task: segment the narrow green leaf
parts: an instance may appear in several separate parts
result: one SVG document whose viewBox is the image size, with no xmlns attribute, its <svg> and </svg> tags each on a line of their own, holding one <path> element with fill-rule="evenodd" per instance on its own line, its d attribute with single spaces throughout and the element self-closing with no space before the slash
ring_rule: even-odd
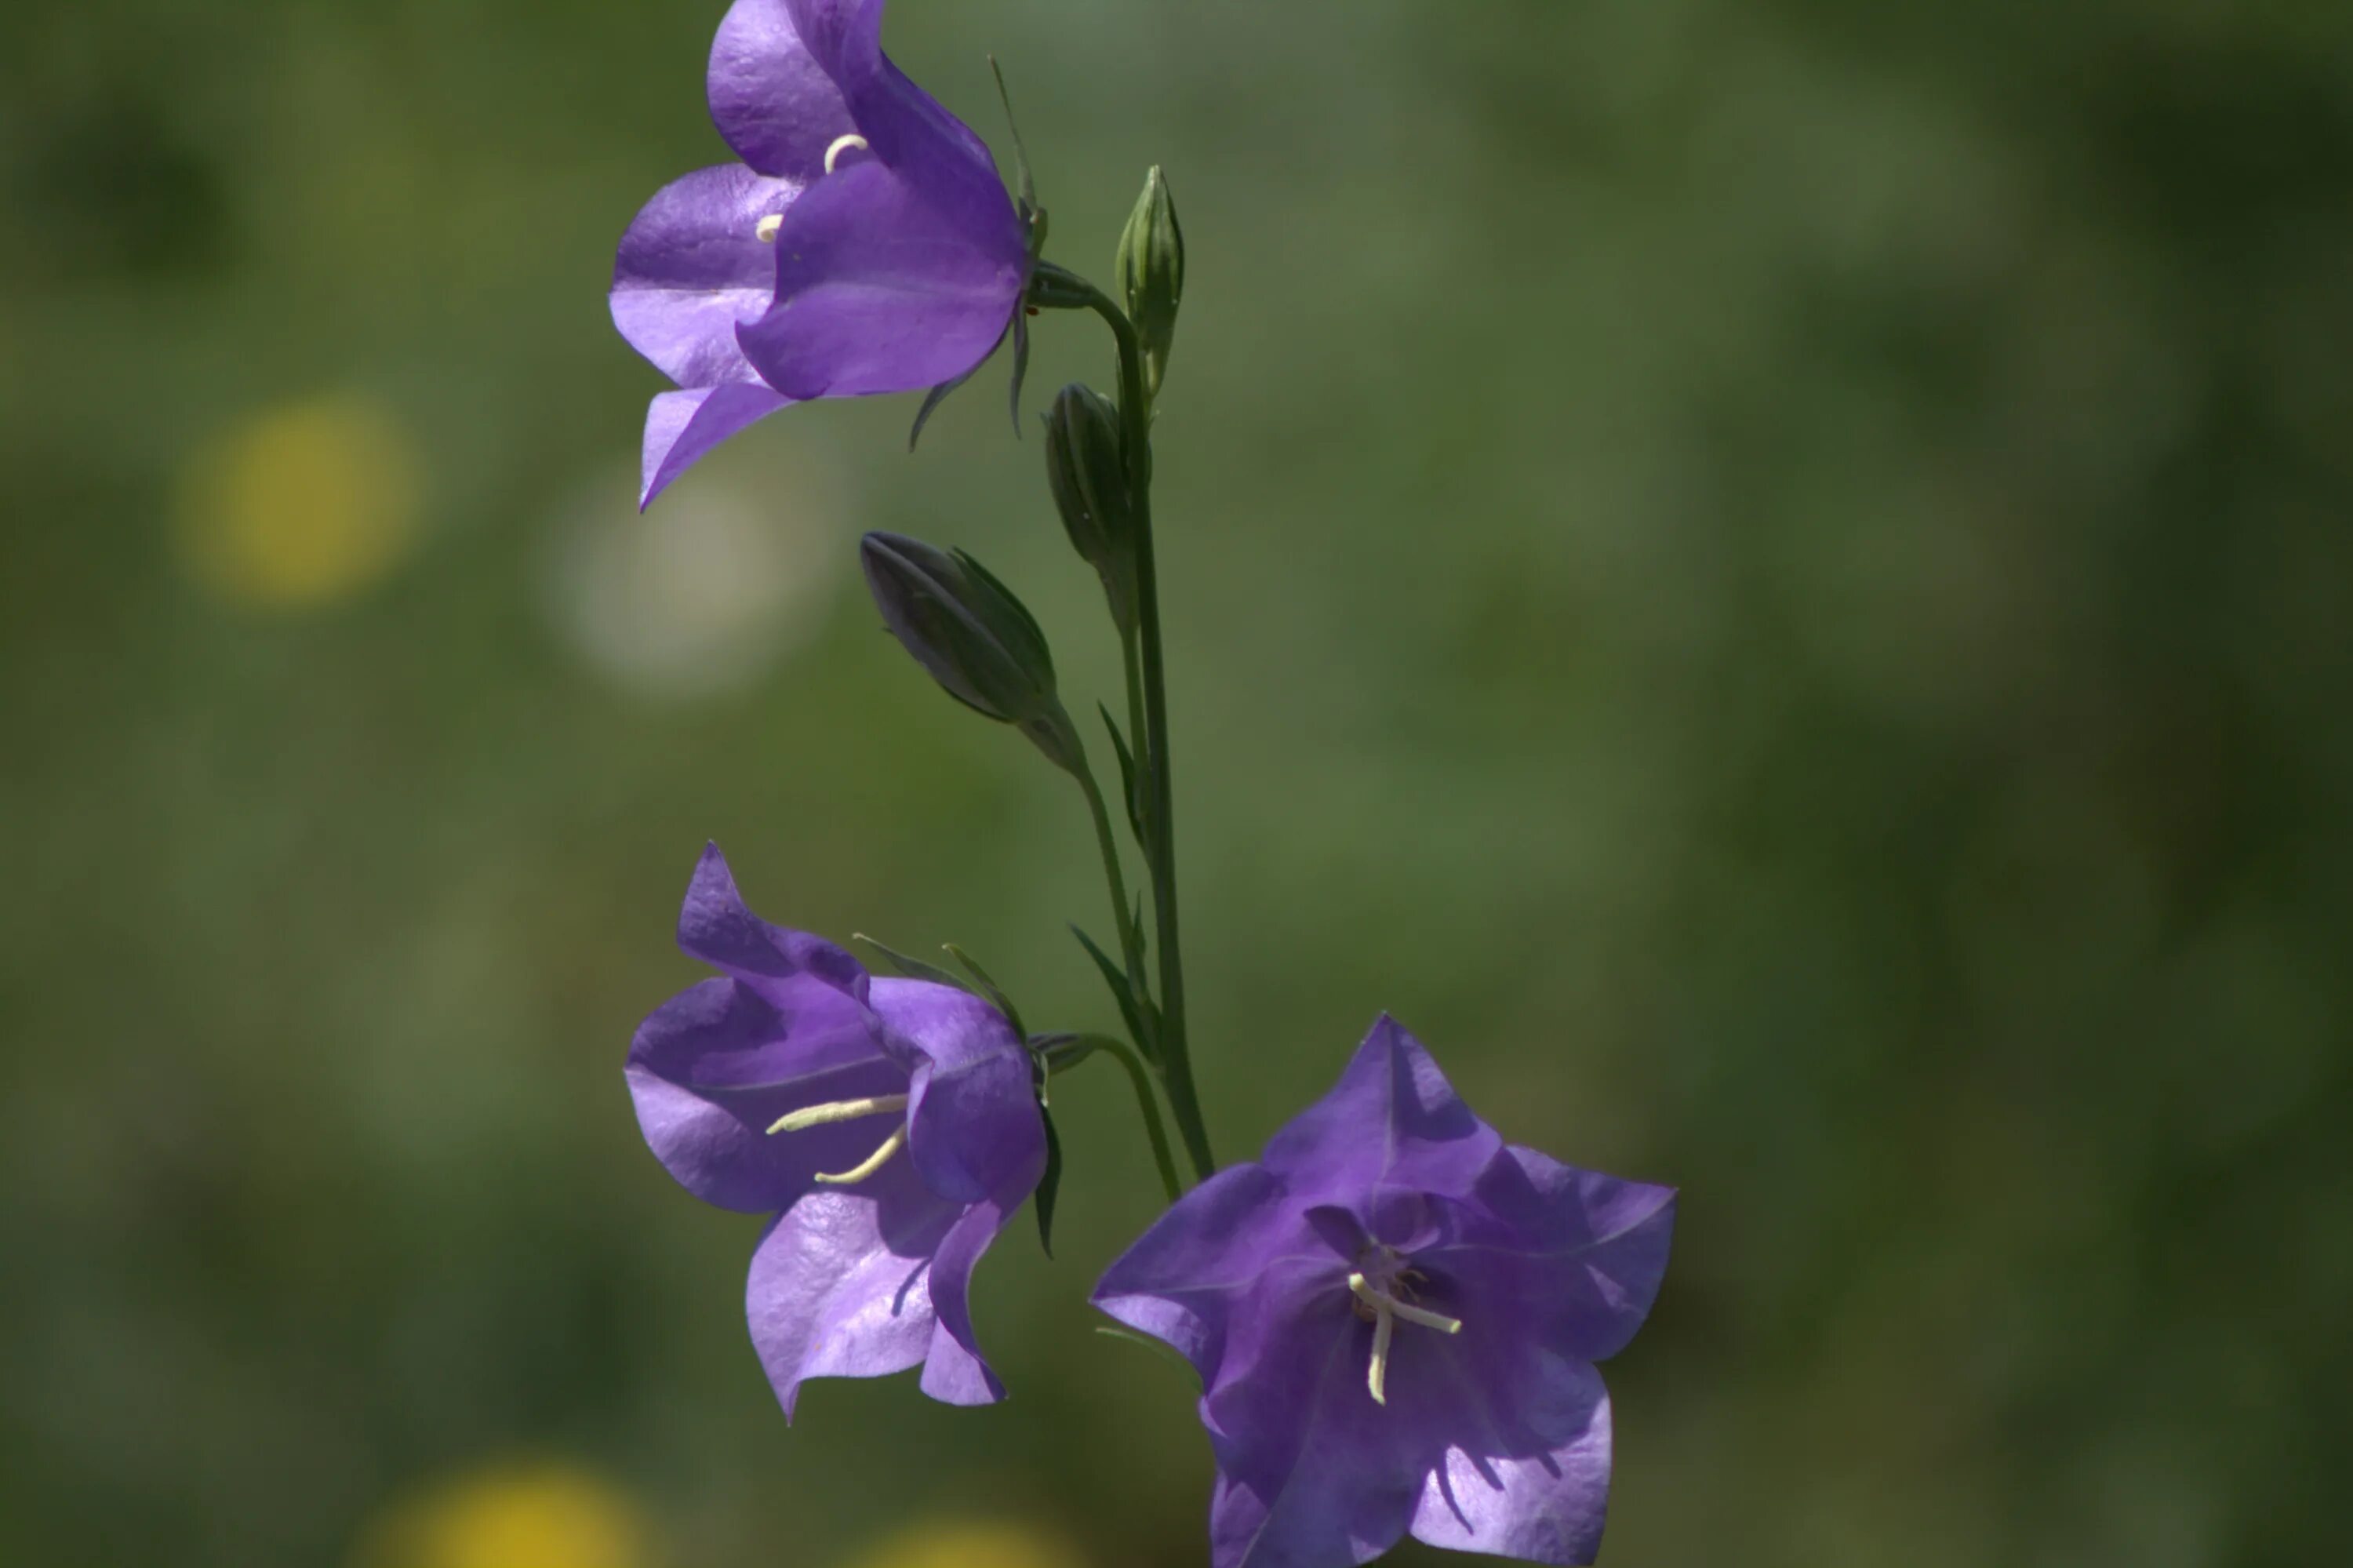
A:
<svg viewBox="0 0 2353 1568">
<path fill-rule="evenodd" d="M 1149 842 L 1145 829 L 1134 759 L 1126 739 L 1107 708 L 1099 703 L 1099 711 L 1111 738 L 1120 768 L 1123 802 L 1126 818 L 1139 843 Z"/>
<path fill-rule="evenodd" d="M 1098 968 L 1111 990 L 1133 1040 L 1148 1059 L 1155 1055 L 1150 1034 L 1146 1033 L 1136 996 L 1118 965 L 1080 927 L 1073 924 L 1071 928 Z"/>
</svg>

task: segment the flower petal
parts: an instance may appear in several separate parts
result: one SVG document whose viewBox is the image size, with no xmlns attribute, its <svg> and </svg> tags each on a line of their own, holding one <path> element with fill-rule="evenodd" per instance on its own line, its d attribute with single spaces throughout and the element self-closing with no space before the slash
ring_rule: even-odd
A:
<svg viewBox="0 0 2353 1568">
<path fill-rule="evenodd" d="M 1417 1255 L 1417 1261 L 1454 1279 L 1457 1294 L 1486 1311 L 1503 1311 L 1551 1348 L 1587 1362 L 1604 1360 L 1623 1349 L 1644 1320 L 1656 1297 L 1668 1262 L 1674 1213 L 1674 1190 L 1568 1166 L 1532 1150 L 1512 1145 L 1491 1164 L 1469 1202 L 1445 1205 L 1450 1216 L 1446 1239 Z"/>
<path fill-rule="evenodd" d="M 669 485 L 721 442 L 762 418 L 790 406 L 793 402 L 755 381 L 743 381 L 656 395 L 649 408 L 643 447 L 640 511 L 647 507 Z"/>
<path fill-rule="evenodd" d="M 1297 1206 L 1288 1202 L 1282 1181 L 1258 1164 L 1245 1164 L 1219 1172 L 1187 1192 L 1108 1267 L 1090 1298 L 1100 1309 L 1133 1329 L 1164 1340 L 1193 1362 L 1207 1389 L 1219 1382 L 1231 1315 L 1267 1270 L 1280 1264 L 1322 1263 L 1338 1277 L 1343 1272 Z"/>
<path fill-rule="evenodd" d="M 710 843 L 699 862 L 681 909 L 677 940 L 684 952 L 740 978 L 759 977 L 781 980 L 806 979 L 864 1004 L 870 982 L 865 968 L 844 948 L 811 934 L 773 927 L 749 910 L 717 845 Z"/>
<path fill-rule="evenodd" d="M 888 1130 L 890 1123 L 867 1120 L 772 1136 L 765 1129 L 784 1114 L 816 1103 L 904 1091 L 905 1075 L 876 1051 L 864 1029 L 814 1033 L 794 1028 L 767 999 L 742 982 L 714 978 L 672 998 L 645 1021 L 633 1042 L 625 1075 L 645 1139 L 680 1184 L 708 1202 L 741 1212 L 774 1212 L 809 1189 L 815 1172 L 853 1168 Z"/>
<path fill-rule="evenodd" d="M 631 345 L 680 386 L 691 388 L 755 379 L 734 338 L 737 324 L 758 318 L 773 302 L 776 257 L 755 234 L 761 218 L 786 212 L 802 190 L 798 182 L 763 177 L 737 164 L 697 170 L 661 188 L 633 220 L 618 247 L 609 301 L 613 323 Z"/>
<path fill-rule="evenodd" d="M 1375 1023 L 1333 1090 L 1277 1132 L 1261 1157 L 1268 1169 L 1291 1180 L 1294 1190 L 1312 1200 L 1366 1203 L 1379 1184 L 1443 1193 L 1467 1192 L 1503 1146 L 1499 1134 L 1470 1111 L 1419 1041 L 1384 1012 Z"/>
<path fill-rule="evenodd" d="M 1430 1471 L 1411 1520 L 1411 1534 L 1426 1544 L 1554 1564 L 1593 1563 L 1604 1526 L 1611 1467 L 1611 1409 L 1599 1374 L 1589 1367 L 1560 1365 L 1525 1390 L 1518 1421 L 1537 1440 L 1525 1452 L 1482 1453 L 1479 1445 L 1448 1447 Z"/>
<path fill-rule="evenodd" d="M 854 126 L 837 79 L 846 54 L 879 53 L 881 0 L 736 0 L 718 29 L 709 64 L 708 90 L 712 116 L 723 139 L 744 161 L 764 174 L 811 180 L 821 175 L 827 147 Z"/>
<path fill-rule="evenodd" d="M 905 1161 L 893 1161 L 853 1190 L 825 1190 L 804 1196 L 769 1227 L 755 1251 L 747 1279 L 746 1304 L 751 1337 L 789 1421 L 802 1381 L 818 1376 L 871 1377 L 900 1372 L 922 1361 L 934 1337 L 934 1315 L 925 1278 L 931 1256 L 957 1218 L 958 1209 L 932 1196 Z"/>
<path fill-rule="evenodd" d="M 928 1283 L 937 1324 L 922 1380 L 923 1392 L 934 1399 L 955 1404 L 990 1404 L 1004 1398 L 1005 1388 L 982 1358 L 969 1310 L 970 1278 L 980 1258 L 1037 1183 L 1044 1166 L 1042 1142 L 1033 1163 L 1010 1172 L 997 1192 L 968 1208 L 950 1230 L 934 1255 Z"/>
<path fill-rule="evenodd" d="M 1407 1530 L 1423 1478 L 1411 1460 L 1414 1428 L 1372 1403 L 1366 1383 L 1370 1329 L 1353 1318 L 1344 1283 L 1293 1266 L 1261 1283 L 1291 1294 L 1289 1308 L 1239 1315 L 1228 1366 L 1240 1374 L 1201 1402 L 1219 1467 L 1211 1512 L 1212 1563 L 1219 1568 L 1309 1568 L 1364 1563 L 1389 1549 Z M 1298 1311 L 1299 1291 L 1312 1283 L 1320 1310 Z"/>
<path fill-rule="evenodd" d="M 776 238 L 776 302 L 762 319 L 736 329 L 741 350 L 768 384 L 796 399 L 911 391 L 950 382 L 972 370 L 996 347 L 1021 299 L 1027 260 L 1018 223 L 999 186 L 994 210 L 962 197 L 947 201 L 879 159 L 848 163 L 810 188 L 788 211 Z"/>
<path fill-rule="evenodd" d="M 916 980 L 884 978 L 871 981 L 871 1002 L 882 1025 L 881 1047 L 911 1073 L 910 1154 L 934 1192 L 967 1204 L 986 1200 L 1021 1170 L 1042 1172 L 1046 1144 L 1028 1056 L 1008 1022 L 987 1001 L 955 987 Z"/>
</svg>

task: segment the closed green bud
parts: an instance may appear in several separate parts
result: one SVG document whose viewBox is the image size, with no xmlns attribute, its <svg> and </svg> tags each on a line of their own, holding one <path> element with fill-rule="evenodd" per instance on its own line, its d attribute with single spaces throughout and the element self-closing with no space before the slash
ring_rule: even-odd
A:
<svg viewBox="0 0 2353 1568">
<path fill-rule="evenodd" d="M 1046 446 L 1050 485 L 1064 526 L 1076 551 L 1101 576 L 1113 617 L 1124 633 L 1133 631 L 1136 621 L 1135 544 L 1119 410 L 1112 401 L 1082 384 L 1072 383 L 1057 394 L 1048 416 Z"/>
<path fill-rule="evenodd" d="M 1126 311 L 1139 334 L 1143 349 L 1147 396 L 1157 397 L 1174 335 L 1184 281 L 1184 246 L 1179 224 L 1163 172 L 1156 164 L 1149 172 L 1145 188 L 1123 234 L 1116 264 L 1117 279 Z"/>
<path fill-rule="evenodd" d="M 892 633 L 949 694 L 985 716 L 1018 726 L 1059 766 L 1076 772 L 1081 754 L 1077 736 L 1058 696 L 1050 650 L 1037 621 L 1011 591 L 964 551 L 944 551 L 907 536 L 875 532 L 861 541 L 861 563 L 874 602 Z"/>
</svg>

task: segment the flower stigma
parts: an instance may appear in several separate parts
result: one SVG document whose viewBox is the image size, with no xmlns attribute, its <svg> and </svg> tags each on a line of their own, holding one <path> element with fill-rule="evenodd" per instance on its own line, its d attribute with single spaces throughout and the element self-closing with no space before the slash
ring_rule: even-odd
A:
<svg viewBox="0 0 2353 1568">
<path fill-rule="evenodd" d="M 759 242 L 771 244 L 775 242 L 783 222 L 783 214 L 771 214 L 759 219 L 754 228 L 755 238 Z"/>
<path fill-rule="evenodd" d="M 823 161 L 824 171 L 828 175 L 835 172 L 839 157 L 845 152 L 855 149 L 868 149 L 871 143 L 862 136 L 851 132 L 835 139 L 827 149 Z"/>
<path fill-rule="evenodd" d="M 1357 1315 L 1369 1316 L 1375 1326 L 1367 1374 L 1367 1387 L 1375 1403 L 1385 1405 L 1388 1363 L 1396 1323 L 1400 1320 L 1452 1335 L 1461 1332 L 1462 1322 L 1402 1300 L 1369 1280 L 1363 1272 L 1350 1273 L 1347 1283 L 1356 1300 Z M 1394 1282 L 1405 1289 L 1402 1274 Z"/>
</svg>

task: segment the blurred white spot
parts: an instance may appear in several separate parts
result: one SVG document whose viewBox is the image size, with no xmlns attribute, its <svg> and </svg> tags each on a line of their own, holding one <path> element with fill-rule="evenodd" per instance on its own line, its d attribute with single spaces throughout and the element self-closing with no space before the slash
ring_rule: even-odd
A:
<svg viewBox="0 0 2353 1568">
<path fill-rule="evenodd" d="M 838 576 L 855 556 L 856 537 L 821 455 L 779 449 L 779 432 L 765 429 L 707 458 L 642 515 L 637 512 L 634 461 L 597 477 L 557 516 L 550 542 L 543 601 L 565 641 L 590 665 L 633 694 L 661 700 L 684 700 L 723 693 L 750 684 L 817 629 Z"/>
</svg>

